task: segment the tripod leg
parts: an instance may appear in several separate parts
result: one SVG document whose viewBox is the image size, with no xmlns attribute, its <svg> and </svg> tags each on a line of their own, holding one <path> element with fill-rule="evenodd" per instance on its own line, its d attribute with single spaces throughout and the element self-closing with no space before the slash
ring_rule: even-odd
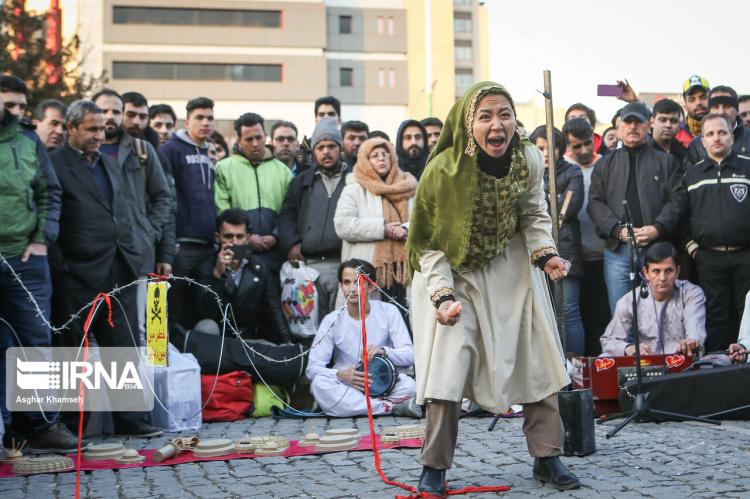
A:
<svg viewBox="0 0 750 499">
<path fill-rule="evenodd" d="M 499 414 L 496 414 L 487 431 L 489 432 L 493 431 L 501 416 L 501 414 L 497 413 Z"/>
<path fill-rule="evenodd" d="M 694 416 L 653 409 L 650 412 L 658 416 L 662 416 L 677 419 L 700 422 L 717 425 L 721 425 L 721 422 L 704 417 L 700 416 Z"/>
<path fill-rule="evenodd" d="M 628 417 L 612 430 L 605 435 L 607 439 L 608 439 L 615 435 L 624 427 L 629 423 L 635 419 L 639 414 L 636 412 L 632 412 Z"/>
<path fill-rule="evenodd" d="M 745 406 L 739 407 L 727 410 L 709 414 L 702 415 L 701 417 L 706 418 L 713 418 L 719 416 L 721 416 L 735 412 L 745 411 L 750 410 L 750 404 Z"/>
</svg>

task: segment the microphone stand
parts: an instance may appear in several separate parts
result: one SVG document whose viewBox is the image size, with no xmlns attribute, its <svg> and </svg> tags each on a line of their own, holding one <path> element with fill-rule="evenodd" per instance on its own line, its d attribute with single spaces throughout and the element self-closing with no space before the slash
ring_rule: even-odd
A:
<svg viewBox="0 0 750 499">
<path fill-rule="evenodd" d="M 607 418 L 607 421 L 614 418 L 624 417 L 626 419 L 605 435 L 607 439 L 612 437 L 633 420 L 640 422 L 646 421 L 650 417 L 657 420 L 687 420 L 719 425 L 721 422 L 712 419 L 652 409 L 648 400 L 648 393 L 643 393 L 639 327 L 636 291 L 638 287 L 637 283 L 638 269 L 640 265 L 633 227 L 631 214 L 627 201 L 623 199 L 624 224 L 622 224 L 627 230 L 627 238 L 630 266 L 629 278 L 631 289 L 634 345 L 635 349 L 636 383 L 635 385 L 636 393 L 631 410 L 616 415 L 612 418 Z"/>
</svg>

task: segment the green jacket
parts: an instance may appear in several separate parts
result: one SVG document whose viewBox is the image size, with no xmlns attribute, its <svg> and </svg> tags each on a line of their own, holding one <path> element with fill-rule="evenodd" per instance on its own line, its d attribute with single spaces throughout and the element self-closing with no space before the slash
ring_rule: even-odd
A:
<svg viewBox="0 0 750 499">
<path fill-rule="evenodd" d="M 222 160 L 217 164 L 214 188 L 214 196 L 217 214 L 229 208 L 239 208 L 247 211 L 251 219 L 251 232 L 259 235 L 275 234 L 278 216 L 285 196 L 293 177 L 292 173 L 284 163 L 272 157 L 267 157 L 257 166 L 252 166 L 248 159 L 240 154 L 234 154 Z"/>
<path fill-rule="evenodd" d="M 2 218 L 0 225 L 0 253 L 8 258 L 21 255 L 29 243 L 49 244 L 57 238 L 61 205 L 61 188 L 44 146 L 34 131 L 29 127 L 20 124 L 11 114 L 6 112 L 0 124 L 0 211 Z"/>
</svg>

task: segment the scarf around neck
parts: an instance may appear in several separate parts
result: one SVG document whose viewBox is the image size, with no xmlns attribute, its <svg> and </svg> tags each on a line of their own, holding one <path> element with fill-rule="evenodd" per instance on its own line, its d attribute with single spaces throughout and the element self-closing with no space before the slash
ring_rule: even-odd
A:
<svg viewBox="0 0 750 499">
<path fill-rule="evenodd" d="M 427 165 L 418 185 L 414 206 L 411 217 L 407 246 L 409 272 L 420 271 L 420 259 L 423 251 L 438 250 L 443 252 L 454 270 L 462 268 L 466 258 L 474 205 L 474 198 L 478 183 L 477 145 L 473 136 L 472 125 L 476 107 L 483 96 L 490 94 L 500 94 L 508 98 L 515 113 L 513 101 L 507 90 L 500 84 L 485 81 L 472 85 L 454 105 L 449 113 L 437 144 L 429 156 Z M 530 146 L 528 139 L 522 138 L 505 153 L 511 155 L 511 166 L 526 168 L 526 147 Z"/>
<path fill-rule="evenodd" d="M 383 212 L 385 223 L 405 223 L 409 220 L 408 205 L 408 200 L 416 194 L 417 182 L 413 175 L 402 170 L 398 167 L 397 158 L 393 147 L 387 140 L 375 137 L 366 141 L 360 146 L 354 171 L 354 179 L 366 190 L 372 194 L 382 198 Z M 391 288 L 395 281 L 405 286 L 408 282 L 406 247 L 404 242 L 385 238 L 376 242 L 375 247 L 373 264 L 376 269 L 376 282 L 385 289 Z M 372 165 L 369 159 L 370 153 L 376 148 L 385 147 L 391 161 L 391 169 L 385 178 L 381 178 Z"/>
<path fill-rule="evenodd" d="M 687 126 L 689 131 L 693 137 L 697 137 L 701 135 L 701 120 L 696 119 L 688 115 L 686 121 Z"/>
</svg>

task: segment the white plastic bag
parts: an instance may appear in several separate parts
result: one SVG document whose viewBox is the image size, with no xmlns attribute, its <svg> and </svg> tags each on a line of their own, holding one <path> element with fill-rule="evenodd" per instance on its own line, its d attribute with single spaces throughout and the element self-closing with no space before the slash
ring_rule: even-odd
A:
<svg viewBox="0 0 750 499">
<path fill-rule="evenodd" d="M 181 353 L 170 343 L 168 347 L 168 367 L 154 366 L 154 394 L 162 403 L 168 411 L 155 400 L 152 414 L 153 424 L 167 432 L 175 432 L 200 429 L 202 425 L 202 418 L 201 409 L 202 405 L 201 392 L 200 367 L 194 356 L 188 353 Z"/>
<path fill-rule="evenodd" d="M 294 267 L 290 262 L 286 262 L 281 266 L 280 277 L 282 290 L 281 297 L 283 310 L 293 335 L 298 338 L 310 338 L 315 336 L 319 320 L 318 315 L 318 296 L 315 283 L 320 273 L 300 262 L 298 267 Z"/>
</svg>

